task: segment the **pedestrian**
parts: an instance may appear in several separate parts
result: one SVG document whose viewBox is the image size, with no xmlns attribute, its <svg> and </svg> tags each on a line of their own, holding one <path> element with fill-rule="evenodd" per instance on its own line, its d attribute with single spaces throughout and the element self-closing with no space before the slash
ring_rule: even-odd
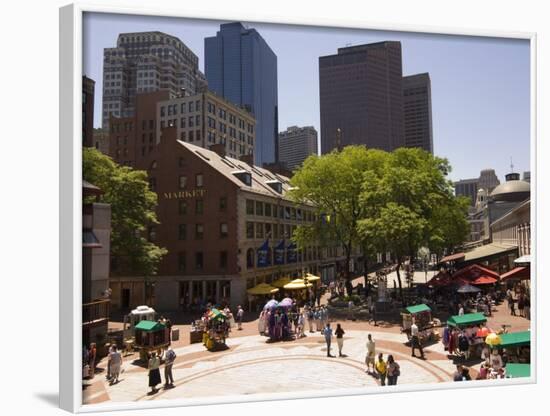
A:
<svg viewBox="0 0 550 416">
<path fill-rule="evenodd" d="M 348 320 L 354 320 L 353 307 L 354 309 L 354 303 L 352 299 L 350 299 L 348 303 Z"/>
<path fill-rule="evenodd" d="M 166 327 L 168 330 L 168 338 L 169 344 L 171 344 L 172 330 L 172 323 L 170 319 L 168 318 L 166 318 L 164 324 L 165 322 Z"/>
<path fill-rule="evenodd" d="M 320 308 L 316 307 L 314 309 L 314 316 L 315 326 L 317 331 L 323 331 L 324 326 L 321 323 L 321 317 Z"/>
<path fill-rule="evenodd" d="M 412 356 L 415 357 L 415 350 L 417 349 L 419 350 L 421 355 L 420 358 L 424 360 L 424 355 L 423 351 L 419 334 L 419 330 L 413 317 L 411 328 L 410 327 L 411 333 L 411 342 Z"/>
<path fill-rule="evenodd" d="M 387 362 L 387 373 L 388 385 L 397 385 L 397 381 L 398 377 L 400 374 L 400 368 L 399 364 L 395 361 L 393 355 L 388 355 Z"/>
<path fill-rule="evenodd" d="M 379 378 L 381 386 L 385 386 L 385 383 L 387 371 L 387 367 L 385 362 L 383 359 L 383 355 L 381 352 L 378 357 L 378 359 L 375 366 L 376 370 L 377 377 Z"/>
<path fill-rule="evenodd" d="M 93 380 L 95 373 L 95 369 L 97 352 L 96 343 L 92 343 L 91 342 L 88 356 L 89 358 L 90 376 Z"/>
<path fill-rule="evenodd" d="M 107 371 L 106 378 L 109 382 L 111 379 L 111 363 L 109 358 L 112 351 L 113 351 L 114 345 L 110 346 L 109 346 L 108 351 L 108 355 L 107 353 L 108 358 L 107 365 Z M 110 344 L 108 344 L 104 345 L 106 346 Z"/>
<path fill-rule="evenodd" d="M 164 370 L 165 378 L 165 388 L 171 386 L 173 386 L 174 382 L 172 371 L 172 368 L 176 358 L 176 354 L 173 349 L 169 346 L 166 352 L 165 361 L 165 366 Z"/>
<path fill-rule="evenodd" d="M 304 333 L 304 314 L 305 313 L 301 312 L 298 317 L 298 323 L 297 338 L 301 338 L 305 336 Z"/>
<path fill-rule="evenodd" d="M 530 320 L 530 297 L 528 296 L 526 296 L 524 301 L 524 305 L 525 317 L 526 319 Z"/>
<path fill-rule="evenodd" d="M 157 356 L 156 352 L 152 352 L 151 357 L 148 362 L 149 378 L 149 387 L 151 387 L 151 393 L 155 393 L 157 391 L 156 386 L 161 383 L 161 378 L 159 369 L 160 365 L 160 358 Z"/>
<path fill-rule="evenodd" d="M 469 374 L 469 369 L 460 364 L 459 363 L 456 367 L 456 371 L 453 376 L 453 380 L 456 382 L 461 381 L 466 381 L 471 380 L 471 378 Z"/>
<path fill-rule="evenodd" d="M 459 304 L 458 307 L 459 308 L 458 313 L 459 316 L 463 316 L 464 314 L 464 308 L 462 304 Z"/>
<path fill-rule="evenodd" d="M 375 302 L 372 302 L 370 310 L 371 316 L 371 320 L 375 321 L 374 322 L 374 326 L 377 326 L 376 308 L 376 306 Z"/>
<path fill-rule="evenodd" d="M 525 317 L 524 308 L 524 295 L 522 294 L 521 293 L 518 299 L 518 306 L 519 316 L 524 317 Z"/>
<path fill-rule="evenodd" d="M 313 333 L 313 325 L 314 313 L 311 307 L 309 305 L 307 308 L 307 315 L 309 330 L 310 333 Z"/>
<path fill-rule="evenodd" d="M 327 347 L 327 357 L 329 357 L 333 358 L 334 356 L 330 354 L 331 343 L 332 333 L 332 328 L 330 327 L 330 323 L 327 323 L 325 327 L 322 331 L 325 338 L 326 343 Z"/>
<path fill-rule="evenodd" d="M 237 309 L 237 320 L 238 330 L 242 330 L 242 322 L 244 314 L 244 310 L 242 308 L 240 304 Z"/>
<path fill-rule="evenodd" d="M 337 342 L 339 353 L 339 357 L 342 357 L 342 353 L 343 343 L 344 341 L 343 336 L 345 333 L 340 324 L 338 322 L 335 332 Z"/>
<path fill-rule="evenodd" d="M 119 378 L 121 370 L 122 359 L 122 355 L 117 349 L 116 345 L 113 345 L 109 354 L 108 360 L 108 364 L 110 372 L 110 385 L 115 384 L 119 382 Z"/>
<path fill-rule="evenodd" d="M 508 299 L 508 303 L 510 311 L 510 313 L 512 316 L 516 316 L 515 309 L 515 302 L 514 297 L 512 292 L 510 290 L 510 293 Z"/>
<path fill-rule="evenodd" d="M 368 340 L 366 344 L 367 352 L 365 362 L 367 366 L 367 368 L 366 372 L 370 374 L 370 373 L 374 373 L 375 361 L 375 341 L 373 341 L 372 336 L 371 334 L 368 334 Z M 370 367 L 372 364 L 372 371 L 370 371 Z"/>
<path fill-rule="evenodd" d="M 493 349 L 490 354 L 489 361 L 490 365 L 493 370 L 493 371 L 497 371 L 501 369 L 504 365 L 503 360 L 499 353 L 497 349 Z"/>
</svg>

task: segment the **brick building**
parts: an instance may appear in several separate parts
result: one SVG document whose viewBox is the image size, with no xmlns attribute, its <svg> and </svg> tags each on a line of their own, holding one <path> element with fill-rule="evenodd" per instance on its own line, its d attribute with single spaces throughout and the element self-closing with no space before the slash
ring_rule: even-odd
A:
<svg viewBox="0 0 550 416">
<path fill-rule="evenodd" d="M 298 225 L 317 220 L 312 206 L 297 206 L 288 199 L 289 182 L 288 178 L 253 165 L 250 155 L 244 155 L 241 160 L 225 156 L 225 147 L 217 143 L 211 150 L 178 140 L 176 127 L 168 127 L 162 131 L 161 142 L 136 163 L 136 167 L 148 171 L 151 189 L 158 194 L 157 216 L 160 224 L 148 229 L 148 238 L 169 251 L 160 264 L 158 275 L 154 277 L 154 306 L 160 310 L 173 310 L 208 301 L 238 305 L 247 301 L 246 289 L 262 282 L 270 282 L 282 276 L 301 276 L 303 272 L 319 273 L 325 279 L 332 279 L 345 259 L 341 249 L 331 248 L 308 247 L 302 252 L 297 251 L 289 239 Z M 145 278 L 141 276 L 125 276 L 116 270 L 111 282 L 113 306 L 131 307 L 145 300 Z M 121 299 L 129 299 L 128 304 L 122 304 Z"/>
</svg>

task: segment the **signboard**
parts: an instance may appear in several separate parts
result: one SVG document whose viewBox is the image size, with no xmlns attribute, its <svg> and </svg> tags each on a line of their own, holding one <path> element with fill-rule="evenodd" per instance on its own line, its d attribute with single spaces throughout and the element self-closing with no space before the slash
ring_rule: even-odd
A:
<svg viewBox="0 0 550 416">
<path fill-rule="evenodd" d="M 285 252 L 285 241 L 281 240 L 279 244 L 275 247 L 274 254 L 274 264 L 276 265 L 280 265 L 284 264 Z"/>
</svg>

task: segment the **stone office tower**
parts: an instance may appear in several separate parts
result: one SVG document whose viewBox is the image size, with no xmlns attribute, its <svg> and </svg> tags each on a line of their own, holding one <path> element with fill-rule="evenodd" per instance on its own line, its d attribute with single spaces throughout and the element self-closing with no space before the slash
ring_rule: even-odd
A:
<svg viewBox="0 0 550 416">
<path fill-rule="evenodd" d="M 403 77 L 403 98 L 405 146 L 421 148 L 433 154 L 432 118 L 431 103 L 431 81 L 428 73 L 422 73 Z"/>
<path fill-rule="evenodd" d="M 116 117 L 133 117 L 135 109 L 135 96 L 140 93 L 167 90 L 174 97 L 184 89 L 193 95 L 206 86 L 205 76 L 198 70 L 198 57 L 179 39 L 163 32 L 150 32 L 126 33 L 119 34 L 116 47 L 104 49 L 103 74 L 103 94 L 102 123 L 103 128 L 107 131 L 110 114 Z"/>
<path fill-rule="evenodd" d="M 221 25 L 216 35 L 205 39 L 205 72 L 210 90 L 239 106 L 247 108 L 253 115 L 256 120 L 256 142 L 254 150 L 254 158 L 255 164 L 261 166 L 266 163 L 277 162 L 278 113 L 277 57 L 256 29 L 248 29 L 238 22 Z"/>
<path fill-rule="evenodd" d="M 313 154 L 318 154 L 317 136 L 317 132 L 313 126 L 300 127 L 296 126 L 290 126 L 286 131 L 279 133 L 279 161 L 285 164 L 287 168 L 291 171 L 300 167 L 306 158 Z"/>
<path fill-rule="evenodd" d="M 339 48 L 336 55 L 324 56 L 319 58 L 321 141 L 321 153 L 327 153 L 336 147 L 354 144 L 363 144 L 370 148 L 376 148 L 388 151 L 404 146 L 403 97 L 401 43 L 392 41 Z"/>
</svg>

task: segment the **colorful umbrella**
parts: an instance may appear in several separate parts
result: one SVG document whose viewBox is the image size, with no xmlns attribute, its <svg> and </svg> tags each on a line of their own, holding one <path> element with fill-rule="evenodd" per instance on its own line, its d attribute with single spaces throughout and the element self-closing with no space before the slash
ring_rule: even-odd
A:
<svg viewBox="0 0 550 416">
<path fill-rule="evenodd" d="M 292 299 L 288 298 L 285 298 L 280 302 L 278 306 L 285 307 L 292 307 L 293 303 Z"/>
<path fill-rule="evenodd" d="M 500 336 L 494 333 L 490 333 L 485 339 L 485 343 L 490 346 L 495 346 L 500 344 L 501 343 L 501 339 Z"/>
<path fill-rule="evenodd" d="M 497 279 L 493 278 L 494 277 L 486 276 L 484 275 L 477 278 L 474 281 L 470 282 L 474 285 L 478 285 L 493 284 L 497 282 Z"/>
<path fill-rule="evenodd" d="M 266 304 L 263 309 L 273 309 L 277 307 L 278 306 L 278 302 L 274 299 L 270 299 Z"/>
<path fill-rule="evenodd" d="M 476 333 L 476 337 L 483 338 L 487 337 L 491 332 L 488 327 L 481 327 Z"/>
</svg>

